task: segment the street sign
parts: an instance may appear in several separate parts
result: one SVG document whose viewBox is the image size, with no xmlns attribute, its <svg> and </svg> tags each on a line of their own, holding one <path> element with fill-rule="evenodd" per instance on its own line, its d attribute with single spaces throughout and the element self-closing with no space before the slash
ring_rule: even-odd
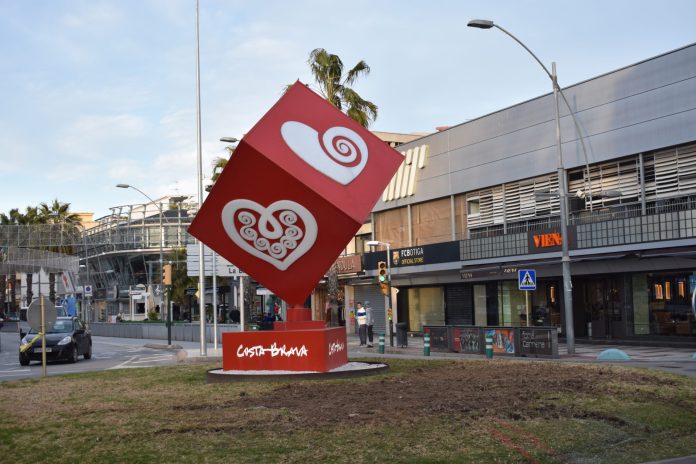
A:
<svg viewBox="0 0 696 464">
<path fill-rule="evenodd" d="M 529 269 L 518 270 L 518 288 L 525 291 L 536 290 L 536 271 Z"/>
<path fill-rule="evenodd" d="M 93 290 L 91 285 L 85 285 L 84 288 L 84 295 L 85 297 L 89 297 L 93 296 Z"/>
<path fill-rule="evenodd" d="M 204 258 L 205 272 L 207 276 L 212 276 L 212 267 L 214 261 L 216 266 L 215 270 L 218 277 L 243 277 L 248 275 L 218 254 L 214 254 L 212 250 L 204 245 Z M 187 277 L 198 277 L 200 271 L 198 249 L 198 244 L 189 244 L 187 247 Z"/>
<path fill-rule="evenodd" d="M 41 299 L 43 299 L 44 320 L 45 330 L 50 330 L 56 320 L 57 314 L 56 308 L 52 302 L 47 297 L 42 295 L 39 299 L 34 300 L 29 306 L 27 310 L 27 321 L 31 328 L 38 332 L 41 331 Z"/>
</svg>

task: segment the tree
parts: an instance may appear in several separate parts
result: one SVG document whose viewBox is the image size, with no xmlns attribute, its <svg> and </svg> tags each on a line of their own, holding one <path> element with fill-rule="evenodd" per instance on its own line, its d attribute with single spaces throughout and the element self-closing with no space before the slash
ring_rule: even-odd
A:
<svg viewBox="0 0 696 464">
<path fill-rule="evenodd" d="M 362 60 L 344 74 L 344 66 L 341 59 L 337 55 L 328 53 L 324 48 L 317 48 L 310 53 L 308 63 L 315 81 L 318 85 L 320 94 L 329 102 L 359 124 L 367 128 L 377 117 L 378 108 L 374 103 L 364 99 L 351 87 L 361 75 L 369 75 L 370 67 Z"/>
<path fill-rule="evenodd" d="M 181 248 L 173 250 L 171 260 L 172 258 L 172 283 L 170 297 L 171 302 L 181 307 L 185 306 L 188 298 L 186 294 L 186 288 L 197 286 L 197 279 L 187 276 L 187 264 L 186 249 Z"/>
<path fill-rule="evenodd" d="M 0 212 L 0 224 L 5 225 L 61 224 L 61 235 L 65 235 L 66 243 L 62 242 L 55 246 L 47 246 L 46 250 L 69 254 L 73 252 L 74 239 L 80 236 L 80 217 L 69 212 L 70 203 L 61 203 L 56 199 L 50 204 L 42 203 L 37 207 L 28 206 L 23 214 L 17 207 L 12 209 L 6 214 Z M 28 305 L 33 299 L 33 272 L 26 272 L 27 298 Z M 49 272 L 49 296 L 51 301 L 55 301 L 55 274 Z M 9 281 L 11 288 L 11 305 L 16 297 L 16 276 L 11 275 Z"/>
<path fill-rule="evenodd" d="M 18 226 L 23 225 L 27 225 L 40 223 L 40 219 L 38 209 L 35 207 L 26 207 L 24 214 L 17 208 L 10 209 L 7 215 L 4 213 L 0 214 L 0 224 L 5 225 L 14 225 Z M 12 311 L 14 309 L 16 294 L 16 276 L 13 272 L 9 277 L 9 284 L 11 287 L 10 303 Z M 27 294 L 26 292 L 27 303 L 31 302 L 33 298 L 33 276 L 32 272 L 27 272 L 26 274 Z"/>
<path fill-rule="evenodd" d="M 344 74 L 344 66 L 342 60 L 337 55 L 328 53 L 324 48 L 317 48 L 310 53 L 308 63 L 315 81 L 318 85 L 320 94 L 329 102 L 359 124 L 366 128 L 377 118 L 378 108 L 373 102 L 364 99 L 351 87 L 360 76 L 369 74 L 370 70 L 369 66 L 362 60 Z M 333 314 L 337 314 L 337 309 L 343 298 L 338 281 L 338 273 L 334 264 L 327 272 L 327 291 L 331 305 L 332 321 L 336 320 Z"/>
<path fill-rule="evenodd" d="M 70 203 L 60 203 L 56 198 L 51 204 L 41 203 L 38 208 L 38 215 L 37 222 L 47 224 L 60 224 L 61 228 L 61 238 L 60 243 L 56 246 L 49 247 L 49 251 L 68 254 L 72 254 L 74 250 L 71 238 L 79 237 L 81 231 L 79 227 L 81 223 L 81 217 L 70 212 Z M 49 272 L 49 299 L 54 303 L 56 295 L 55 288 L 56 277 L 55 273 Z M 63 242 L 64 233 L 67 240 L 67 244 Z"/>
</svg>

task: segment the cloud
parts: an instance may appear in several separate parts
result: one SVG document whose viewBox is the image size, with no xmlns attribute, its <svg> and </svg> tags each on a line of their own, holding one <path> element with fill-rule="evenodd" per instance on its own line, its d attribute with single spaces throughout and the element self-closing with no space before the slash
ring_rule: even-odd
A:
<svg viewBox="0 0 696 464">
<path fill-rule="evenodd" d="M 135 160 L 129 159 L 117 159 L 108 163 L 108 166 L 106 170 L 106 176 L 117 183 L 132 183 L 137 186 L 138 181 L 148 180 L 152 177 L 152 173 L 146 165 Z"/>
<path fill-rule="evenodd" d="M 83 29 L 87 28 L 96 29 L 102 29 L 106 27 L 111 27 L 121 22 L 124 17 L 123 13 L 110 2 L 93 2 L 83 3 L 79 11 L 66 14 L 61 17 L 59 21 L 63 26 L 74 29 Z"/>
<path fill-rule="evenodd" d="M 67 155 L 83 159 L 101 158 L 100 154 L 113 153 L 127 141 L 143 136 L 148 125 L 143 117 L 125 114 L 112 116 L 81 116 L 69 127 L 59 139 L 57 146 L 61 151 Z"/>
<path fill-rule="evenodd" d="M 45 178 L 51 181 L 67 182 L 84 180 L 86 178 L 94 174 L 97 167 L 91 164 L 79 163 L 59 163 L 51 167 L 51 169 L 46 172 Z"/>
</svg>

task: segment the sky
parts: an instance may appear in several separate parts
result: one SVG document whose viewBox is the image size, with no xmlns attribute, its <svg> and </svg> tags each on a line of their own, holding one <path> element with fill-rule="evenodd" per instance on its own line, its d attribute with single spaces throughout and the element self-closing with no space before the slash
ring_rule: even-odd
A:
<svg viewBox="0 0 696 464">
<path fill-rule="evenodd" d="M 307 62 L 309 52 L 318 47 L 340 56 L 347 70 L 363 59 L 372 69 L 353 86 L 363 97 L 379 105 L 378 117 L 370 129 L 391 132 L 433 132 L 437 126 L 455 125 L 550 92 L 552 85 L 540 66 L 517 43 L 497 29 L 483 30 L 465 27 L 469 19 L 490 19 L 518 37 L 549 67 L 555 60 L 560 85 L 564 87 L 696 42 L 696 3 L 692 0 L 570 0 L 420 0 L 352 0 L 348 2 L 249 0 L 200 0 L 200 69 L 202 157 L 203 175 L 211 175 L 213 159 L 227 155 L 220 137 L 242 137 L 281 96 L 286 85 L 298 80 L 313 83 Z M 136 190 L 114 188 L 117 183 L 133 184 L 154 199 L 168 194 L 195 195 L 197 191 L 196 98 L 196 0 L 0 0 L 0 213 L 56 200 L 69 204 L 72 212 L 93 212 L 96 219 L 110 213 L 110 207 L 147 202 Z"/>
</svg>

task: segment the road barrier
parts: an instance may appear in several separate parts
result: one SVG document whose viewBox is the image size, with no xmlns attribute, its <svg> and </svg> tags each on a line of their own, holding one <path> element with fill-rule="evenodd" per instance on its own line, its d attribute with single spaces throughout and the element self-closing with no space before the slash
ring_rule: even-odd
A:
<svg viewBox="0 0 696 464">
<path fill-rule="evenodd" d="M 167 340 L 167 328 L 165 323 L 138 323 L 134 322 L 118 323 L 109 323 L 93 322 L 89 324 L 92 335 L 99 336 L 143 339 Z M 171 326 L 171 340 L 200 342 L 200 326 L 198 322 L 193 323 L 178 323 Z M 221 334 L 225 332 L 238 332 L 240 328 L 239 324 L 218 324 L 218 340 L 221 340 Z M 206 340 L 213 340 L 213 324 L 206 324 Z"/>
</svg>

